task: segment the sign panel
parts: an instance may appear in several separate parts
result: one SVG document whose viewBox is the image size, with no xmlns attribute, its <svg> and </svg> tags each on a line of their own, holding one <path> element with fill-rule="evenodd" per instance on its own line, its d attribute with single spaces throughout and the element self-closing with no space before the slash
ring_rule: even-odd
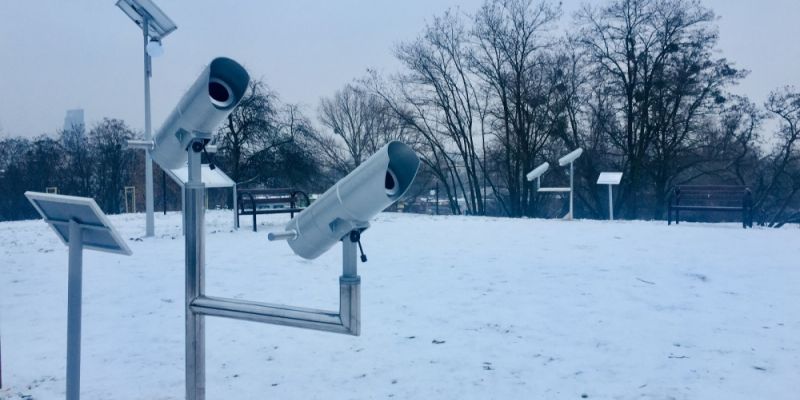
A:
<svg viewBox="0 0 800 400">
<path fill-rule="evenodd" d="M 622 178 L 623 172 L 601 172 L 597 181 L 597 184 L 616 185 L 620 184 Z"/>
<path fill-rule="evenodd" d="M 33 192 L 28 191 L 25 195 L 40 214 L 56 233 L 64 244 L 68 245 L 70 240 L 69 229 L 70 221 L 73 220 L 80 225 L 82 232 L 82 241 L 85 248 L 94 250 L 128 255 L 133 254 L 125 242 L 110 223 L 93 198 L 89 198 Z"/>
</svg>

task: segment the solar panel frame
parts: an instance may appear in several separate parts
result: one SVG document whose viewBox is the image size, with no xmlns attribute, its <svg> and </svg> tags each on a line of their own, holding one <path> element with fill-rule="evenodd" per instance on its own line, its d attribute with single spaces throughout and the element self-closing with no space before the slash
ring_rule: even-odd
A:
<svg viewBox="0 0 800 400">
<path fill-rule="evenodd" d="M 139 26 L 142 27 L 145 16 L 149 16 L 149 29 L 148 36 L 159 41 L 177 28 L 176 24 L 156 5 L 150 0 L 118 0 L 116 5 Z"/>
<path fill-rule="evenodd" d="M 25 195 L 37 211 L 56 234 L 64 245 L 69 245 L 69 222 L 74 219 L 83 228 L 82 240 L 84 248 L 98 251 L 129 255 L 133 253 L 94 200 L 90 198 L 28 191 Z"/>
</svg>

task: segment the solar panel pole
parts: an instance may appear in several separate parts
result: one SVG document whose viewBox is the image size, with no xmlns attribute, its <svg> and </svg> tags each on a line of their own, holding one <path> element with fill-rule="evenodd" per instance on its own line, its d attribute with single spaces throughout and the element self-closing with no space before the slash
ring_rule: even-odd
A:
<svg viewBox="0 0 800 400">
<path fill-rule="evenodd" d="M 68 277 L 68 309 L 67 332 L 67 349 L 66 400 L 80 400 L 80 372 L 81 350 L 81 309 L 82 287 L 82 253 L 83 249 L 82 230 L 80 224 L 73 219 L 69 223 L 69 254 Z"/>
<path fill-rule="evenodd" d="M 174 22 L 169 19 L 151 0 L 118 0 L 116 4 L 131 20 L 141 27 L 143 34 L 144 78 L 145 126 L 145 142 L 149 142 L 151 147 L 145 147 L 145 192 L 146 214 L 146 237 L 154 237 L 154 204 L 153 169 L 151 152 L 152 148 L 152 137 L 150 103 L 150 79 L 152 72 L 151 51 L 157 57 L 162 51 L 160 45 L 162 39 L 177 28 Z M 148 46 L 151 40 L 158 45 L 148 53 Z"/>
<path fill-rule="evenodd" d="M 150 19 L 146 12 L 143 18 L 143 33 L 144 73 L 145 121 L 145 141 L 152 141 L 151 122 L 150 91 L 150 78 L 152 74 L 151 59 L 147 51 L 147 47 L 149 40 L 149 29 Z M 150 149 L 145 149 L 145 181 L 146 225 L 146 237 L 150 237 L 154 236 L 154 206 L 153 183 L 153 164 Z"/>
</svg>

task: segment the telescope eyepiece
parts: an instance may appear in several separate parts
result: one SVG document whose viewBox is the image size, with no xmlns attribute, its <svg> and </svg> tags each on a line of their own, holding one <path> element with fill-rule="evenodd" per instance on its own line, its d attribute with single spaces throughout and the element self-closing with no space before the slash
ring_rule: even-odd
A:
<svg viewBox="0 0 800 400">
<path fill-rule="evenodd" d="M 220 108 L 225 108 L 229 106 L 233 103 L 233 93 L 229 86 L 223 81 L 219 79 L 213 78 L 209 80 L 208 91 L 212 104 Z"/>
<path fill-rule="evenodd" d="M 385 177 L 385 188 L 387 195 L 391 196 L 395 196 L 399 190 L 399 186 L 397 183 L 397 178 L 394 173 L 391 169 L 387 169 Z"/>
</svg>

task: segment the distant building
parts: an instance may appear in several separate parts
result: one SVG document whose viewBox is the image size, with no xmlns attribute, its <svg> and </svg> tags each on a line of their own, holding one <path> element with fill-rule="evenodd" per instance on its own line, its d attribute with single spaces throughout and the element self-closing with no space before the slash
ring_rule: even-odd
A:
<svg viewBox="0 0 800 400">
<path fill-rule="evenodd" d="M 67 110 L 66 115 L 64 121 L 64 130 L 68 130 L 78 126 L 84 126 L 84 109 L 74 109 L 72 110 Z"/>
</svg>

